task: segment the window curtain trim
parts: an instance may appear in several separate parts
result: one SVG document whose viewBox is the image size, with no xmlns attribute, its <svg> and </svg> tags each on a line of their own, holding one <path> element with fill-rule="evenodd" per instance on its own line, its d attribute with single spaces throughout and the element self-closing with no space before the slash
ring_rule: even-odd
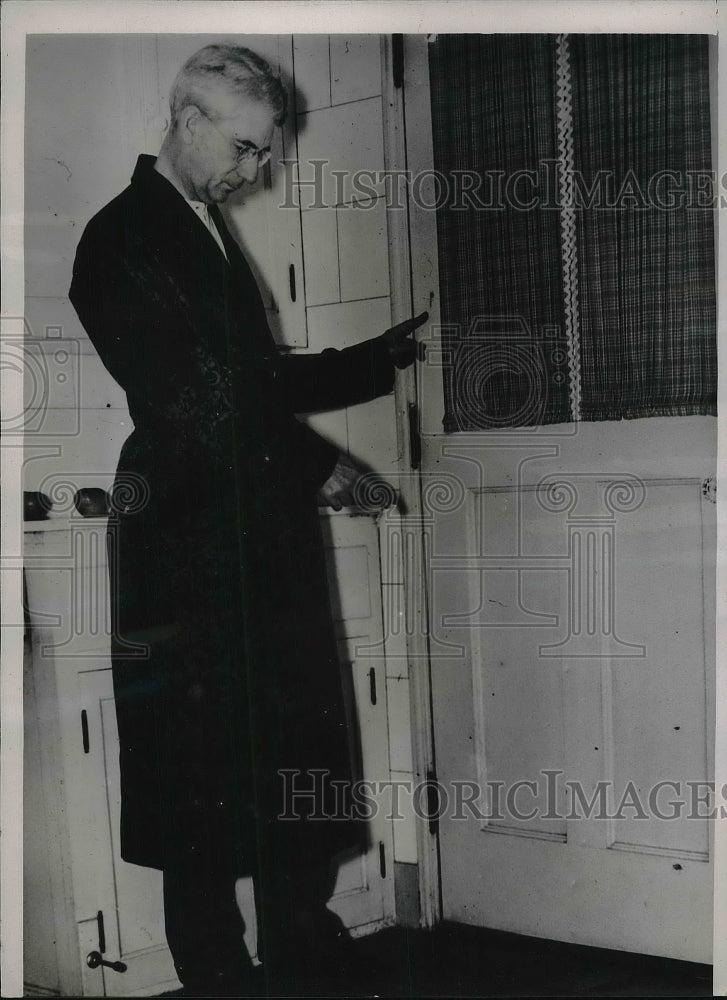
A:
<svg viewBox="0 0 727 1000">
<path fill-rule="evenodd" d="M 578 292 L 578 243 L 573 193 L 574 183 L 573 116 L 571 75 L 568 38 L 568 34 L 558 34 L 556 38 L 556 118 L 559 165 L 559 196 L 563 289 L 565 313 L 565 328 L 568 364 L 568 380 L 571 421 L 576 422 L 581 421 L 581 393 L 580 316 Z"/>
</svg>

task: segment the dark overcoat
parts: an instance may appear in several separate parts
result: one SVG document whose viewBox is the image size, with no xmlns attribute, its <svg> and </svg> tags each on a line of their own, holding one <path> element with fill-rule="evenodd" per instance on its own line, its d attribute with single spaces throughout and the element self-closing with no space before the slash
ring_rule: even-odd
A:
<svg viewBox="0 0 727 1000">
<path fill-rule="evenodd" d="M 259 853 L 281 836 L 301 858 L 315 846 L 331 854 L 353 843 L 354 823 L 304 818 L 296 822 L 275 821 L 283 809 L 281 769 L 322 770 L 338 781 L 350 779 L 349 747 L 330 607 L 316 494 L 335 466 L 338 452 L 294 416 L 368 400 L 393 388 L 394 371 L 385 342 L 379 336 L 353 348 L 314 355 L 280 354 L 270 334 L 261 297 L 244 256 L 223 225 L 228 262 L 209 231 L 173 186 L 154 169 L 154 157 L 140 156 L 130 186 L 89 221 L 78 247 L 69 297 L 107 369 L 126 392 L 134 430 L 123 446 L 116 474 L 108 536 L 113 622 L 112 664 L 120 744 L 122 814 L 121 853 L 125 861 L 163 869 L 180 856 L 209 851 L 231 860 L 240 875 L 253 873 Z M 311 781 L 301 774 L 299 790 Z"/>
</svg>

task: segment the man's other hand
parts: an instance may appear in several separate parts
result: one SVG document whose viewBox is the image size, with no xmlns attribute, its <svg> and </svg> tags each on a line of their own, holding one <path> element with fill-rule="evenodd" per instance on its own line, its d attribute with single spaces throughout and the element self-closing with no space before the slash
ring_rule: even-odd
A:
<svg viewBox="0 0 727 1000">
<path fill-rule="evenodd" d="M 318 495 L 320 501 L 338 511 L 344 506 L 354 506 L 378 510 L 391 506 L 396 502 L 396 492 L 390 484 L 375 474 L 352 460 L 349 455 L 341 453 L 330 477 L 321 488 Z"/>
<path fill-rule="evenodd" d="M 428 318 L 428 312 L 426 311 L 417 316 L 394 326 L 383 334 L 383 338 L 387 345 L 392 361 L 398 369 L 404 369 L 413 363 L 416 359 L 423 360 L 426 346 L 422 343 L 417 343 L 412 335 L 414 331 L 426 322 Z"/>
</svg>

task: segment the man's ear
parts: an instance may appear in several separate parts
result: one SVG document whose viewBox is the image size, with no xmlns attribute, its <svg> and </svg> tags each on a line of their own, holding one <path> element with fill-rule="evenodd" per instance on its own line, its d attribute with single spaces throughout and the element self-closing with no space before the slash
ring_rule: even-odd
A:
<svg viewBox="0 0 727 1000">
<path fill-rule="evenodd" d="M 177 131 L 183 142 L 190 145 L 195 141 L 198 127 L 203 116 L 200 110 L 197 106 L 190 104 L 183 108 L 178 117 L 178 126 Z"/>
</svg>

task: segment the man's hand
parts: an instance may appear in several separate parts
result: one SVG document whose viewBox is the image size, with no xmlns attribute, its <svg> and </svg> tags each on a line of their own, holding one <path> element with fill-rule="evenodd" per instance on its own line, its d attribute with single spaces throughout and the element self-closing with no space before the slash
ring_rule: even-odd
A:
<svg viewBox="0 0 727 1000">
<path fill-rule="evenodd" d="M 352 461 L 348 455 L 341 453 L 335 466 L 329 478 L 319 491 L 319 498 L 327 505 L 338 511 L 344 506 L 350 506 L 354 503 L 353 492 L 356 483 L 362 474 L 362 470 Z"/>
<path fill-rule="evenodd" d="M 382 509 L 396 503 L 396 493 L 391 485 L 370 471 L 357 464 L 346 454 L 341 453 L 336 465 L 328 480 L 321 488 L 318 495 L 320 500 L 338 512 L 345 506 L 358 506 L 367 509 Z"/>
<path fill-rule="evenodd" d="M 410 335 L 428 319 L 428 312 L 425 311 L 418 316 L 403 322 L 389 329 L 382 335 L 387 345 L 392 360 L 398 369 L 404 369 L 413 363 L 416 359 L 423 360 L 424 356 L 425 345 L 417 342 Z"/>
</svg>

